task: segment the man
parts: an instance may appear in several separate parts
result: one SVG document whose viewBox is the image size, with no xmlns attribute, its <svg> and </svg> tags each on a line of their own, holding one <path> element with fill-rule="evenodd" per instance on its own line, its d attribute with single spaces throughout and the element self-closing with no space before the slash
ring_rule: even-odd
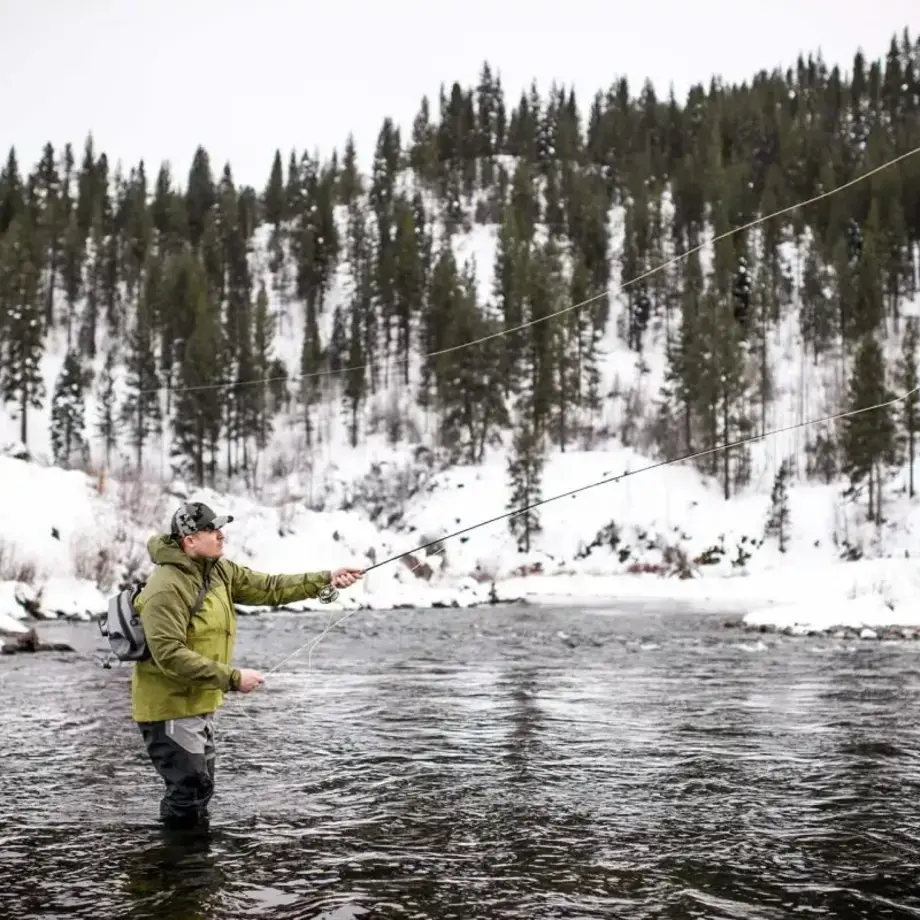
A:
<svg viewBox="0 0 920 920">
<path fill-rule="evenodd" d="M 147 549 L 156 569 L 135 601 L 151 657 L 136 664 L 132 678 L 132 712 L 153 765 L 167 786 L 160 807 L 160 819 L 169 826 L 189 826 L 205 819 L 214 788 L 215 746 L 213 717 L 229 690 L 248 694 L 263 683 L 263 676 L 255 670 L 231 667 L 236 635 L 235 604 L 277 606 L 318 596 L 324 586 L 349 587 L 361 577 L 362 569 L 347 567 L 333 571 L 287 575 L 263 575 L 223 558 L 223 529 L 234 517 L 216 515 L 210 507 L 197 501 L 181 505 L 172 517 L 170 533 L 152 536 Z"/>
</svg>

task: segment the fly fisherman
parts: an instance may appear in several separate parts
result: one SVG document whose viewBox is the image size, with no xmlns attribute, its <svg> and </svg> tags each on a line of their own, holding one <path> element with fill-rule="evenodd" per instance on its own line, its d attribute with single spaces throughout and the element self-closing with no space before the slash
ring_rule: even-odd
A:
<svg viewBox="0 0 920 920">
<path fill-rule="evenodd" d="M 362 569 L 347 567 L 332 571 L 285 575 L 260 574 L 222 557 L 224 538 L 222 530 L 234 517 L 217 515 L 203 502 L 184 503 L 173 515 L 169 534 L 154 535 L 146 544 L 156 569 L 135 601 L 151 657 L 135 664 L 131 686 L 132 712 L 153 765 L 167 786 L 160 807 L 160 819 L 169 826 L 190 826 L 204 820 L 214 788 L 215 748 L 213 717 L 228 691 L 251 692 L 263 683 L 263 676 L 255 670 L 231 668 L 236 634 L 235 604 L 276 606 L 317 597 L 323 587 L 348 588 L 361 577 Z"/>
</svg>

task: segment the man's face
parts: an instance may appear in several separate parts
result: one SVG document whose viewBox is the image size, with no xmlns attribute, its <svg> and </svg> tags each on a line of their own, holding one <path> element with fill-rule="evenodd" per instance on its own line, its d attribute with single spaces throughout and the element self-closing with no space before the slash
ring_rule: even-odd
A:
<svg viewBox="0 0 920 920">
<path fill-rule="evenodd" d="M 219 559 L 223 553 L 224 535 L 220 529 L 205 529 L 185 538 L 184 543 L 186 553 L 193 558 L 212 559 Z"/>
</svg>

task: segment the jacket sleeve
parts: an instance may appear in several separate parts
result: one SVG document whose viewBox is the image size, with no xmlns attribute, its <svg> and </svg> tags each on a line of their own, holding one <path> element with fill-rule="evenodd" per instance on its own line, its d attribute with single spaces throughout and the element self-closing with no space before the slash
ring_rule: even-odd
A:
<svg viewBox="0 0 920 920">
<path fill-rule="evenodd" d="M 234 688 L 239 678 L 239 671 L 228 666 L 200 655 L 189 648 L 187 644 L 188 618 L 185 605 L 178 593 L 173 589 L 163 589 L 147 599 L 140 614 L 147 645 L 153 660 L 161 671 L 170 678 L 199 688 L 229 690 Z"/>
<path fill-rule="evenodd" d="M 293 602 L 316 598 L 322 588 L 331 583 L 331 571 L 311 572 L 300 574 L 265 574 L 253 571 L 247 567 L 231 562 L 231 592 L 233 602 L 251 606 L 280 606 Z"/>
</svg>

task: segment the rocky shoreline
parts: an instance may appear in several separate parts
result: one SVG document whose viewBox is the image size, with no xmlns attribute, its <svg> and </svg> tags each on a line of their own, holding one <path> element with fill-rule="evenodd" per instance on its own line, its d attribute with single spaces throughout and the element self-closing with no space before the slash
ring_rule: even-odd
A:
<svg viewBox="0 0 920 920">
<path fill-rule="evenodd" d="M 24 632 L 0 631 L 0 654 L 9 655 L 20 653 L 53 652 L 75 652 L 71 646 L 65 643 L 46 642 L 40 638 L 33 626 Z"/>
<path fill-rule="evenodd" d="M 801 625 L 792 625 L 778 626 L 763 624 L 749 624 L 742 621 L 730 621 L 725 623 L 726 628 L 739 628 L 747 632 L 762 634 L 775 634 L 799 637 L 814 637 L 818 636 L 847 640 L 905 641 L 920 640 L 920 627 L 915 627 L 892 625 L 871 627 L 863 626 L 859 627 L 840 625 L 823 628 Z"/>
</svg>

